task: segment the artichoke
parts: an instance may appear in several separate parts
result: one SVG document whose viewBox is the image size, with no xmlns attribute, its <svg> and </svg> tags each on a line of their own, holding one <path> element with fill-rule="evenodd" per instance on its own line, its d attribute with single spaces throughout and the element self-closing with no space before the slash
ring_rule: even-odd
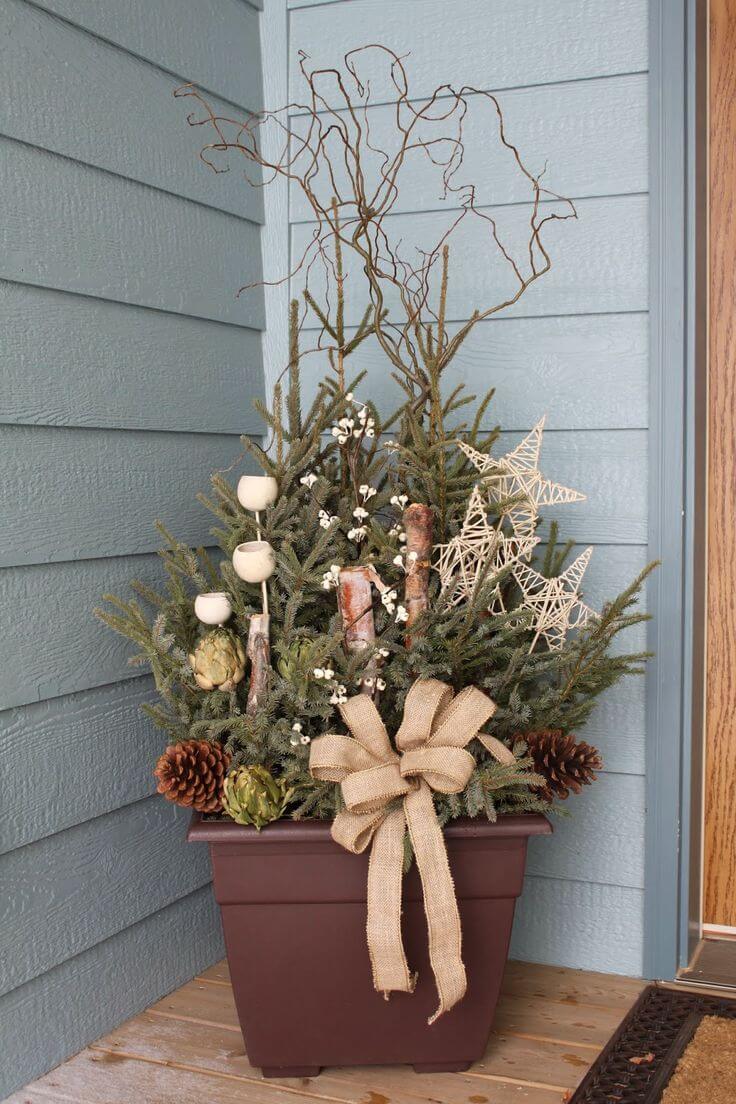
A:
<svg viewBox="0 0 736 1104">
<path fill-rule="evenodd" d="M 238 823 L 253 826 L 259 830 L 268 823 L 280 818 L 293 794 L 293 790 L 287 789 L 284 783 L 274 778 L 267 768 L 259 765 L 236 767 L 228 773 L 225 779 L 222 801 L 225 812 Z"/>
<path fill-rule="evenodd" d="M 217 689 L 230 692 L 244 678 L 245 662 L 245 651 L 241 642 L 229 629 L 218 628 L 208 633 L 200 639 L 189 659 L 197 686 L 205 690 Z"/>
<path fill-rule="evenodd" d="M 308 688 L 311 671 L 314 666 L 313 657 L 313 644 L 310 640 L 302 638 L 291 643 L 277 663 L 277 668 L 281 676 L 293 686 L 297 694 L 305 695 Z"/>
</svg>

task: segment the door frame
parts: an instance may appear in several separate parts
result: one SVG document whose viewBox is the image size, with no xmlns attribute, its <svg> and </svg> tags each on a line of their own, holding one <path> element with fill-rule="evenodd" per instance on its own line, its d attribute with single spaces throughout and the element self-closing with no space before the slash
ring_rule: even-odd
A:
<svg viewBox="0 0 736 1104">
<path fill-rule="evenodd" d="M 703 704 L 705 636 L 707 361 L 707 0 L 650 0 L 650 345 L 649 544 L 651 556 L 662 561 L 647 590 L 647 604 L 653 619 L 649 624 L 648 646 L 655 654 L 648 673 L 644 922 L 644 975 L 650 978 L 672 978 L 687 964 L 701 931 Z"/>
</svg>

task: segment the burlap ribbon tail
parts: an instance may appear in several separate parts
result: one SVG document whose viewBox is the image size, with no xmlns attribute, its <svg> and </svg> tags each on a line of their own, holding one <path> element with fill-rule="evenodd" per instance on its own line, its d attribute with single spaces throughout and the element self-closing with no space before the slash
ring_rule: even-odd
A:
<svg viewBox="0 0 736 1104">
<path fill-rule="evenodd" d="M 513 762 L 513 755 L 499 740 L 478 731 L 496 709 L 491 699 L 475 687 L 467 687 L 454 697 L 451 687 L 437 680 L 418 680 L 408 692 L 394 750 L 375 703 L 366 695 L 356 695 L 339 708 L 352 736 L 327 734 L 311 742 L 310 771 L 315 779 L 340 783 L 346 808 L 338 813 L 331 828 L 334 840 L 355 855 L 371 846 L 367 890 L 367 939 L 375 989 L 387 995 L 392 991 L 412 992 L 415 981 L 408 967 L 401 937 L 401 910 L 404 831 L 408 829 L 421 880 L 428 930 L 430 959 L 440 1003 L 429 1024 L 462 999 L 466 986 L 460 918 L 443 836 L 434 808 L 432 790 L 442 793 L 460 793 L 469 781 L 476 762 L 465 746 L 475 737 L 500 761 Z"/>
</svg>

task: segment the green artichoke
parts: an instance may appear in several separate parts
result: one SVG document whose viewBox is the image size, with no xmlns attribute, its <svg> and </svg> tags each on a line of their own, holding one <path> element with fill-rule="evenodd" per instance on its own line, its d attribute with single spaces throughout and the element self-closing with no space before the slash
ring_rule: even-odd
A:
<svg viewBox="0 0 736 1104">
<path fill-rule="evenodd" d="M 306 694 L 312 669 L 315 665 L 313 661 L 313 643 L 307 639 L 297 639 L 285 650 L 285 654 L 277 661 L 277 668 L 282 677 L 292 685 L 298 694 Z"/>
<path fill-rule="evenodd" d="M 228 773 L 225 779 L 222 802 L 225 812 L 238 823 L 253 826 L 259 830 L 268 823 L 280 818 L 293 794 L 293 790 L 289 789 L 279 780 L 275 779 L 265 767 L 258 765 L 235 768 Z"/>
<path fill-rule="evenodd" d="M 189 659 L 197 686 L 205 690 L 217 689 L 230 692 L 244 677 L 245 663 L 245 651 L 240 640 L 228 629 L 219 628 L 207 633 L 199 641 Z"/>
</svg>

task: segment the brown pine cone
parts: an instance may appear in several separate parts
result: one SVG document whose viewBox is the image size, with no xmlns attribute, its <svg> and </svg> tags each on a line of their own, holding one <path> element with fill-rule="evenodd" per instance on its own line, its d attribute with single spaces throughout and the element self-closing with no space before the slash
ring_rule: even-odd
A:
<svg viewBox="0 0 736 1104">
<path fill-rule="evenodd" d="M 595 772 L 602 769 L 602 760 L 598 750 L 584 742 L 577 742 L 572 734 L 565 734 L 559 730 L 543 730 L 519 735 L 526 743 L 534 763 L 535 771 L 547 779 L 547 784 L 537 789 L 540 797 L 551 802 L 556 797 L 565 800 L 571 791 L 576 794 L 580 792 L 583 785 L 588 785 L 597 778 Z"/>
<path fill-rule="evenodd" d="M 192 808 L 202 813 L 213 813 L 221 810 L 224 779 L 230 764 L 231 757 L 221 745 L 204 740 L 192 739 L 168 746 L 157 762 L 154 775 L 158 780 L 157 791 L 167 799 L 179 805 Z"/>
</svg>

